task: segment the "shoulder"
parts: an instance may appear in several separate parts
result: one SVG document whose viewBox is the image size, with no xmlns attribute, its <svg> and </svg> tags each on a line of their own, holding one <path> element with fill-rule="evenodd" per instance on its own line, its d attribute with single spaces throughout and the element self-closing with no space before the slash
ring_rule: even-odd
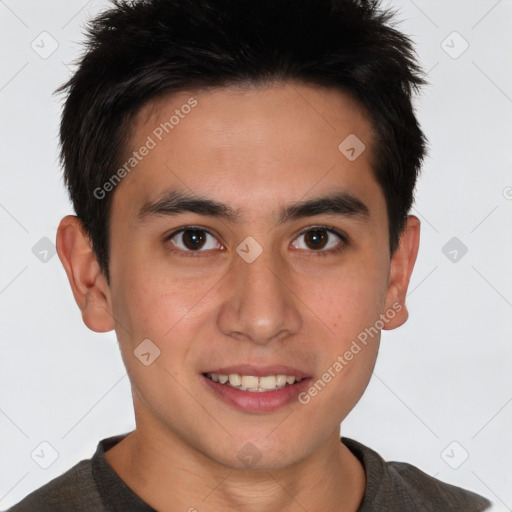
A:
<svg viewBox="0 0 512 512">
<path fill-rule="evenodd" d="M 359 512 L 364 512 L 372 510 L 386 511 L 405 510 L 414 510 L 418 512 L 480 512 L 490 508 L 490 502 L 485 498 L 472 492 L 453 485 L 448 484 L 428 475 L 413 465 L 402 462 L 386 462 L 376 452 L 356 441 L 342 437 L 342 441 L 362 463 L 367 477 L 367 486 Z"/>
<path fill-rule="evenodd" d="M 101 512 L 104 508 L 93 477 L 91 460 L 83 460 L 58 477 L 34 491 L 5 512 L 31 512 L 35 511 L 42 512 L 62 512 L 72 510 L 79 510 L 85 512 Z"/>
<path fill-rule="evenodd" d="M 477 494 L 459 487 L 443 482 L 425 473 L 416 467 L 410 464 L 401 462 L 389 462 L 386 464 L 387 474 L 394 487 L 401 488 L 402 492 L 407 494 L 411 502 L 418 502 L 424 504 L 424 510 L 449 511 L 479 512 L 487 509 L 491 505 L 488 500 Z"/>
</svg>

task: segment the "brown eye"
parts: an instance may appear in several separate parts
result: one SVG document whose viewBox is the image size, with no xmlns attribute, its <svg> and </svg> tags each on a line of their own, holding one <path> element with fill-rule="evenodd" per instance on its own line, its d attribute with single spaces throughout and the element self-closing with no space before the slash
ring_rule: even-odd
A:
<svg viewBox="0 0 512 512">
<path fill-rule="evenodd" d="M 343 249 L 346 244 L 346 237 L 332 229 L 323 227 L 317 227 L 303 232 L 294 240 L 293 245 L 295 249 L 300 249 L 314 253 L 316 252 L 320 255 L 327 255 Z"/>
<path fill-rule="evenodd" d="M 320 249 L 324 248 L 328 241 L 328 237 L 325 230 L 311 230 L 305 234 L 305 241 L 309 248 L 314 249 Z"/>
<path fill-rule="evenodd" d="M 185 228 L 187 229 L 182 229 L 169 236 L 169 240 L 179 249 L 185 252 L 205 252 L 206 250 L 220 248 L 220 245 L 215 238 L 207 231 L 203 229 L 197 229 Z"/>
<path fill-rule="evenodd" d="M 183 243 L 187 248 L 192 250 L 199 249 L 205 244 L 206 238 L 203 232 L 199 230 L 185 230 L 182 235 L 182 239 Z"/>
</svg>

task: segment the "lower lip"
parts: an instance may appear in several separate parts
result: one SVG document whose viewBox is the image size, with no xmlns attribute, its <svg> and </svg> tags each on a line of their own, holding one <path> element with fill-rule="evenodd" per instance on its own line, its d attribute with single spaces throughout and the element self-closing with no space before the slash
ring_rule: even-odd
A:
<svg viewBox="0 0 512 512">
<path fill-rule="evenodd" d="M 247 412 L 271 412 L 284 406 L 297 399 L 297 397 L 302 391 L 308 387 L 310 378 L 304 378 L 299 382 L 292 385 L 287 385 L 283 388 L 262 392 L 253 392 L 241 390 L 227 385 L 221 384 L 201 375 L 202 378 L 212 391 L 218 396 L 226 402 L 238 408 Z"/>
</svg>

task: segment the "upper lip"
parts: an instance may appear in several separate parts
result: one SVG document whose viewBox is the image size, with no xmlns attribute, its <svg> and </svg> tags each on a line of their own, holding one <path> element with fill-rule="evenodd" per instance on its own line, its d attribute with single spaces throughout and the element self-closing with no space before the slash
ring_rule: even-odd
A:
<svg viewBox="0 0 512 512">
<path fill-rule="evenodd" d="M 207 371 L 202 373 L 214 374 L 225 374 L 223 375 L 236 374 L 260 377 L 271 375 L 281 375 L 294 376 L 301 379 L 309 377 L 308 374 L 296 368 L 285 365 L 276 364 L 274 365 L 261 365 L 239 364 L 219 368 Z"/>
</svg>

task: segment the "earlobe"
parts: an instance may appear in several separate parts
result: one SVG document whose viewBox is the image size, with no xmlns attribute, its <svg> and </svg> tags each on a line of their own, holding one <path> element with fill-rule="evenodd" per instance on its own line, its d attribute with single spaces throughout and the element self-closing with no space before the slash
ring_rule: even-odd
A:
<svg viewBox="0 0 512 512">
<path fill-rule="evenodd" d="M 384 329 L 388 330 L 396 328 L 405 323 L 408 317 L 408 311 L 406 305 L 406 297 L 409 283 L 416 259 L 419 247 L 420 231 L 420 221 L 416 216 L 408 215 L 406 226 L 400 238 L 399 246 L 393 255 L 391 261 L 387 293 L 386 292 L 385 312 L 394 311 L 393 317 L 386 324 Z"/>
<path fill-rule="evenodd" d="M 61 221 L 58 228 L 56 242 L 57 252 L 66 272 L 75 300 L 81 311 L 83 320 L 88 328 L 96 332 L 106 332 L 115 328 L 111 310 L 110 297 L 110 289 L 102 272 L 89 240 L 79 219 L 75 216 L 66 216 Z"/>
</svg>

